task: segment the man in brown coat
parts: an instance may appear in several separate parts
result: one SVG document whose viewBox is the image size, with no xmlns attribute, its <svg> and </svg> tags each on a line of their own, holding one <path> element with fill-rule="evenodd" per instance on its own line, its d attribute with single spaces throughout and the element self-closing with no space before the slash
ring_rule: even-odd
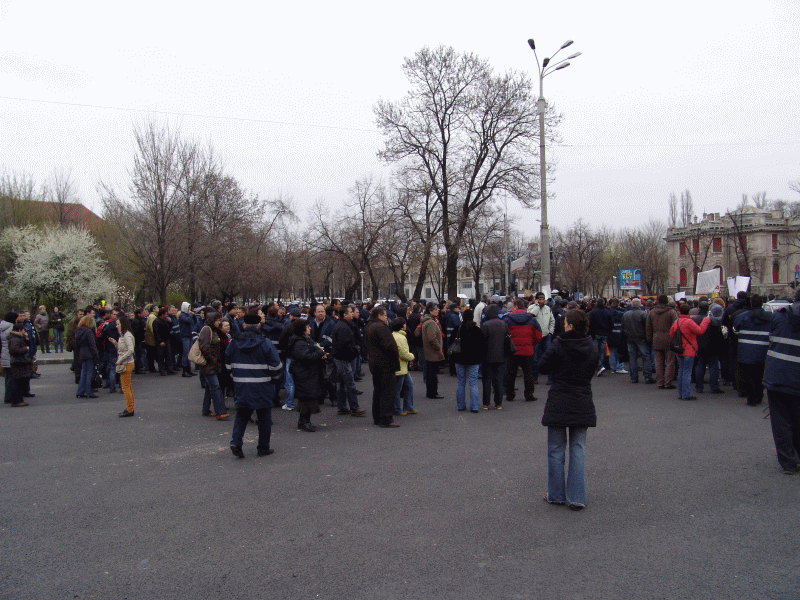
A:
<svg viewBox="0 0 800 600">
<path fill-rule="evenodd" d="M 428 302 L 425 312 L 421 320 L 421 335 L 423 348 L 425 356 L 425 364 L 423 370 L 423 378 L 426 384 L 426 397 L 433 399 L 440 399 L 444 397 L 438 393 L 438 370 L 440 363 L 444 361 L 442 331 L 437 319 L 440 310 L 436 302 Z"/>
<path fill-rule="evenodd" d="M 394 373 L 400 369 L 398 348 L 389 326 L 385 308 L 381 306 L 375 306 L 370 313 L 370 318 L 365 327 L 365 339 L 368 350 L 369 369 L 372 374 L 373 384 L 372 414 L 374 424 L 386 428 L 400 427 L 393 419 L 394 405 L 396 394 L 396 378 Z"/>
<path fill-rule="evenodd" d="M 672 383 L 675 377 L 675 368 L 676 362 L 674 353 L 669 349 L 671 337 L 670 330 L 673 322 L 678 318 L 675 310 L 668 305 L 669 301 L 667 295 L 658 295 L 658 305 L 653 308 L 648 315 L 646 323 L 646 335 L 648 344 L 653 348 L 655 356 L 655 369 L 658 388 L 663 389 L 676 389 L 676 385 Z"/>
</svg>

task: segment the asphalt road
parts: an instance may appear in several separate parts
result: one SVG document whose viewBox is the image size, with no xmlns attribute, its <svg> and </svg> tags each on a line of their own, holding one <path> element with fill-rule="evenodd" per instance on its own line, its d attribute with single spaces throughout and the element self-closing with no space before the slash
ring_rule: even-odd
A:
<svg viewBox="0 0 800 600">
<path fill-rule="evenodd" d="M 637 598 L 800 599 L 800 476 L 784 476 L 778 467 L 766 414 L 732 395 L 702 395 L 696 403 L 677 401 L 677 393 L 629 383 L 627 376 L 606 374 L 593 383 L 599 426 L 589 430 L 587 450 L 588 507 L 580 513 L 546 503 L 546 430 L 540 423 L 547 386 L 537 387 L 538 403 L 512 402 L 502 411 L 456 412 L 455 379 L 441 375 L 442 400 L 425 400 L 419 372 L 414 374 L 418 415 L 402 417 L 400 429 L 375 428 L 369 418 L 338 417 L 329 405 L 311 419 L 320 427 L 313 435 L 295 430 L 296 413 L 274 410 L 273 456 L 255 457 L 256 427 L 247 428 L 244 460 L 236 460 L 228 449 L 232 424 L 202 417 L 199 378 L 135 376 L 136 417 L 118 419 L 124 397 L 102 391 L 98 400 L 80 400 L 67 365 L 42 365 L 43 377 L 31 384 L 36 396 L 28 408 L 1 407 L 0 599 L 110 598 L 333 599 Z M 369 381 L 362 382 L 363 406 L 369 408 Z"/>
</svg>

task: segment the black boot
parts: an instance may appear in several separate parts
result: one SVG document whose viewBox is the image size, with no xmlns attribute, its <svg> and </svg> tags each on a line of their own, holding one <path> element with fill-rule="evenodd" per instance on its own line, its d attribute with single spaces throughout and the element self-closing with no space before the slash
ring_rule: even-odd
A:
<svg viewBox="0 0 800 600">
<path fill-rule="evenodd" d="M 183 370 L 182 377 L 192 377 L 192 375 L 190 372 L 188 367 L 183 367 Z"/>
</svg>

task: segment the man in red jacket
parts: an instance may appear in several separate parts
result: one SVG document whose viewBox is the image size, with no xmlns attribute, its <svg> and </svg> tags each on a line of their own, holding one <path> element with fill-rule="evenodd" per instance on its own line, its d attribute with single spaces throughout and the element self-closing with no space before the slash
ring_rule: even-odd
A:
<svg viewBox="0 0 800 600">
<path fill-rule="evenodd" d="M 526 401 L 534 401 L 538 399 L 534 396 L 533 358 L 535 346 L 542 340 L 542 332 L 536 316 L 527 312 L 525 299 L 515 299 L 514 304 L 514 310 L 504 316 L 502 320 L 508 325 L 510 335 L 517 350 L 508 360 L 505 381 L 505 395 L 507 401 L 513 401 L 515 397 L 515 384 L 518 368 L 522 368 L 524 384 L 524 396 Z"/>
</svg>

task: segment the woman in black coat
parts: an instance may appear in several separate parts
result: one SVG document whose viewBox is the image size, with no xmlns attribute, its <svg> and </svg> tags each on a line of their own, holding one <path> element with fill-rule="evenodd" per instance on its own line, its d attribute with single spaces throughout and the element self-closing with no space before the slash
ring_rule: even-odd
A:
<svg viewBox="0 0 800 600">
<path fill-rule="evenodd" d="M 451 353 L 450 358 L 455 364 L 458 383 L 456 398 L 458 412 L 466 410 L 466 384 L 469 379 L 470 391 L 470 412 L 478 413 L 482 396 L 479 391 L 478 378 L 481 363 L 485 362 L 487 351 L 487 345 L 485 337 L 482 331 L 473 321 L 473 312 L 470 308 L 464 311 L 462 324 L 453 332 L 450 338 L 448 348 L 452 350 L 456 341 L 460 339 L 460 351 Z"/>
<path fill-rule="evenodd" d="M 287 345 L 287 353 L 291 361 L 289 369 L 295 385 L 295 404 L 300 415 L 297 426 L 299 430 L 310 432 L 316 431 L 316 427 L 310 423 L 310 416 L 320 412 L 319 405 L 319 399 L 324 398 L 325 392 L 322 385 L 319 361 L 324 360 L 327 356 L 323 349 L 316 344 L 311 337 L 311 327 L 306 319 L 296 319 L 290 326 L 291 335 Z"/>
<path fill-rule="evenodd" d="M 91 385 L 91 381 L 95 371 L 95 365 L 98 359 L 98 354 L 95 331 L 96 325 L 94 319 L 91 315 L 85 315 L 79 322 L 74 335 L 75 350 L 81 365 L 79 385 L 77 390 L 76 397 L 81 398 L 95 398 L 99 397 L 93 391 Z"/>
<path fill-rule="evenodd" d="M 566 313 L 565 332 L 550 345 L 538 363 L 539 372 L 545 374 L 552 373 L 553 378 L 541 423 L 548 428 L 548 491 L 544 498 L 547 502 L 555 504 L 568 504 L 570 509 L 579 510 L 586 506 L 586 489 L 584 465 L 587 428 L 596 426 L 596 415 L 592 397 L 591 383 L 599 358 L 599 351 L 588 333 L 589 321 L 582 310 L 571 310 Z M 567 433 L 569 434 L 569 467 L 566 485 L 564 476 Z"/>
</svg>

